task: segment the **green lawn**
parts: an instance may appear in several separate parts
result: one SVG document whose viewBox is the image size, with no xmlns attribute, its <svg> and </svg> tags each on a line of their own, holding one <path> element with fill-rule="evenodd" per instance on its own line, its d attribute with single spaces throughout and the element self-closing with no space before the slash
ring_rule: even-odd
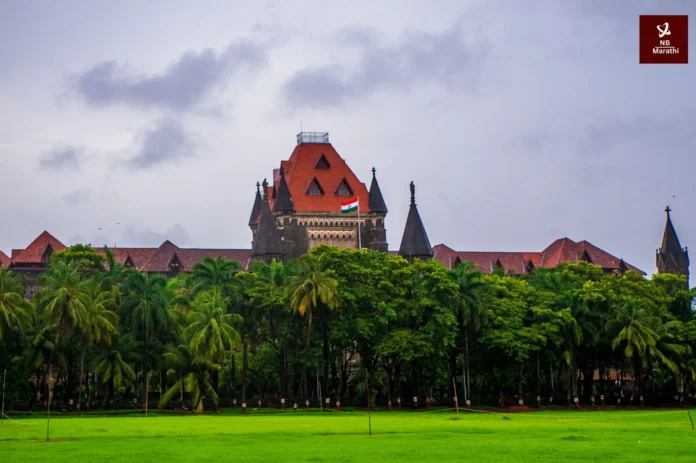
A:
<svg viewBox="0 0 696 463">
<path fill-rule="evenodd" d="M 400 461 L 563 461 L 689 461 L 696 462 L 696 437 L 685 410 L 580 412 L 548 412 L 505 415 L 480 413 L 462 414 L 459 419 L 450 412 L 378 412 L 372 414 L 372 436 L 368 436 L 368 417 L 366 413 L 272 413 L 268 412 L 242 416 L 235 412 L 220 415 L 184 416 L 165 415 L 96 417 L 60 417 L 51 420 L 52 443 L 45 443 L 46 420 L 39 418 L 17 418 L 4 422 L 0 429 L 0 462 L 53 461 L 125 462 L 146 461 L 153 463 L 183 461 L 324 461 L 379 462 Z"/>
</svg>

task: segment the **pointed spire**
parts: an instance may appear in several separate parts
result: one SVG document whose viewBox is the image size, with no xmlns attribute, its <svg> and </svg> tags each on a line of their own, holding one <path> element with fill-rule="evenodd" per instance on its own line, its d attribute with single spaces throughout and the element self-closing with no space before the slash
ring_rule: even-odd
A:
<svg viewBox="0 0 696 463">
<path fill-rule="evenodd" d="M 256 194 L 249 221 L 249 225 L 251 226 L 256 224 L 258 220 L 262 202 L 262 197 L 260 191 L 260 183 L 257 181 L 256 185 L 257 189 Z"/>
<path fill-rule="evenodd" d="M 425 229 L 416 206 L 415 199 L 415 186 L 412 181 L 410 184 L 411 196 L 411 202 L 403 235 L 399 251 L 399 255 L 408 259 L 419 258 L 424 260 L 432 258 L 433 252 Z"/>
<path fill-rule="evenodd" d="M 670 216 L 671 209 L 668 205 L 665 210 L 666 214 L 666 223 L 662 243 L 661 251 L 671 253 L 680 252 L 682 249 Z"/>
<path fill-rule="evenodd" d="M 275 197 L 274 206 L 274 212 L 290 212 L 294 211 L 294 207 L 287 183 L 285 179 L 284 169 L 281 163 L 280 172 L 280 179 L 277 193 Z"/>
<path fill-rule="evenodd" d="M 259 215 L 258 226 L 252 248 L 251 258 L 257 258 L 269 262 L 274 258 L 279 260 L 284 253 L 283 247 L 279 232 L 277 228 L 274 216 L 270 209 L 270 205 L 268 195 L 268 184 L 265 178 L 263 184 L 264 193 Z"/>
<path fill-rule="evenodd" d="M 672 273 L 686 276 L 686 288 L 688 288 L 689 272 L 689 262 L 688 251 L 685 247 L 683 250 L 680 243 L 670 215 L 671 209 L 668 205 L 665 210 L 666 214 L 666 221 L 661 248 L 657 250 L 656 259 L 658 273 Z"/>
<path fill-rule="evenodd" d="M 379 186 L 376 177 L 376 170 L 373 166 L 372 171 L 373 175 L 372 180 L 370 187 L 369 194 L 369 200 L 368 205 L 371 212 L 383 213 L 387 213 L 388 211 Z"/>
</svg>

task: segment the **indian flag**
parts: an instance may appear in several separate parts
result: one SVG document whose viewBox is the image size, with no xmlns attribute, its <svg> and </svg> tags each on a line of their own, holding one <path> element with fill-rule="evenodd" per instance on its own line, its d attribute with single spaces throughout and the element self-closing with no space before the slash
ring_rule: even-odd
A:
<svg viewBox="0 0 696 463">
<path fill-rule="evenodd" d="M 348 213 L 356 211 L 358 208 L 358 198 L 354 198 L 350 200 L 341 204 L 341 212 L 344 213 Z"/>
</svg>

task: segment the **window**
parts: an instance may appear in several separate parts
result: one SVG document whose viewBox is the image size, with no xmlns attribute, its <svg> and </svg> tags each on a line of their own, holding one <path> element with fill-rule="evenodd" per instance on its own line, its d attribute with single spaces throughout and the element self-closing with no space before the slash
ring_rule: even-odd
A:
<svg viewBox="0 0 696 463">
<path fill-rule="evenodd" d="M 352 190 L 345 179 L 343 179 L 337 188 L 335 194 L 339 196 L 353 196 L 353 192 Z"/>
<path fill-rule="evenodd" d="M 43 256 L 42 257 L 42 261 L 47 264 L 48 263 L 50 262 L 50 259 L 53 253 L 53 250 L 50 244 L 49 244 L 44 252 Z"/>
<path fill-rule="evenodd" d="M 319 196 L 324 195 L 324 191 L 320 185 L 316 178 L 315 177 L 306 192 L 307 195 L 315 196 Z"/>
<path fill-rule="evenodd" d="M 133 268 L 134 266 L 134 264 L 130 256 L 128 256 L 124 264 L 124 267 L 127 268 Z"/>
<path fill-rule="evenodd" d="M 330 169 L 330 165 L 324 154 L 321 154 L 320 158 L 316 161 L 315 168 L 317 169 L 321 169 L 325 170 Z"/>
</svg>

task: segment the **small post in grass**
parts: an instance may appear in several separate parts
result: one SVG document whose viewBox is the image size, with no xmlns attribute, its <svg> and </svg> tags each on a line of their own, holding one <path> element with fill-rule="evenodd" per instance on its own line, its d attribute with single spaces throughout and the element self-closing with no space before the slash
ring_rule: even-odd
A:
<svg viewBox="0 0 696 463">
<path fill-rule="evenodd" d="M 456 381 L 454 377 L 453 378 L 453 385 L 454 397 L 454 401 L 457 413 L 457 415 L 459 415 L 459 411 L 456 385 Z"/>
<path fill-rule="evenodd" d="M 47 405 L 47 420 L 46 439 L 47 443 L 50 439 L 50 410 L 53 393 L 53 385 L 57 379 L 52 375 L 52 367 L 49 367 L 49 373 L 46 379 L 48 392 Z"/>
</svg>

